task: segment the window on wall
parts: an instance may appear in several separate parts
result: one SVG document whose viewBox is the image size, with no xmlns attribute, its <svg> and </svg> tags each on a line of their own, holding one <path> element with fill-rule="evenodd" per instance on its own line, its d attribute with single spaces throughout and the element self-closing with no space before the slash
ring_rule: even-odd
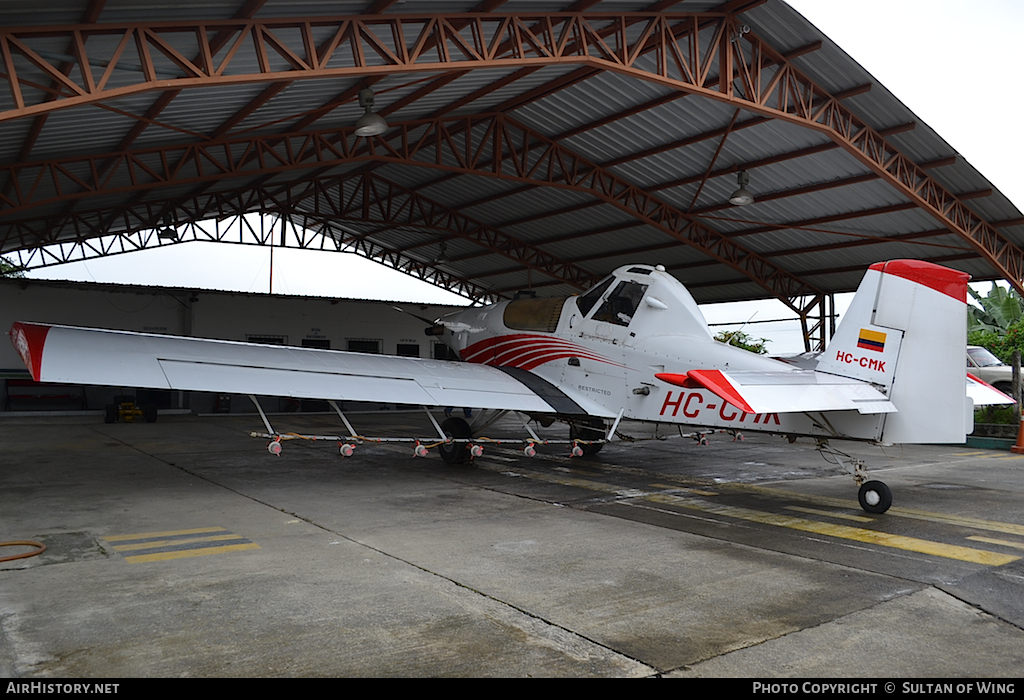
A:
<svg viewBox="0 0 1024 700">
<path fill-rule="evenodd" d="M 330 339 L 308 338 L 304 338 L 302 341 L 302 347 L 307 347 L 325 349 L 330 349 Z"/>
<path fill-rule="evenodd" d="M 246 338 L 247 342 L 260 344 L 281 345 L 287 345 L 287 336 L 263 335 L 247 335 Z"/>
<path fill-rule="evenodd" d="M 380 339 L 347 339 L 347 347 L 348 351 L 357 352 L 379 354 L 381 351 L 381 345 L 382 343 Z"/>
<path fill-rule="evenodd" d="M 419 344 L 399 343 L 396 348 L 396 353 L 398 356 L 413 357 L 420 357 L 420 348 Z"/>
<path fill-rule="evenodd" d="M 447 345 L 442 343 L 433 343 L 433 359 L 442 360 L 460 360 L 458 354 Z"/>
</svg>

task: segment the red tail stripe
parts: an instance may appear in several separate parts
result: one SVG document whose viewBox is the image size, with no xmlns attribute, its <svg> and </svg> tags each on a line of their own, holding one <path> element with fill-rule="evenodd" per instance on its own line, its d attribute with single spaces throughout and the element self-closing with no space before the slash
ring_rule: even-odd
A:
<svg viewBox="0 0 1024 700">
<path fill-rule="evenodd" d="M 903 259 L 872 264 L 869 269 L 876 270 L 918 283 L 965 303 L 967 299 L 967 283 L 972 278 L 969 274 L 920 260 Z"/>
</svg>

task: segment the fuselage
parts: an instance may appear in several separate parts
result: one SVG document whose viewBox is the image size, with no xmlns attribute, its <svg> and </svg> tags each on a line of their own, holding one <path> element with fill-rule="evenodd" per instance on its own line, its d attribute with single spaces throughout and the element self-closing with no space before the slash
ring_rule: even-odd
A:
<svg viewBox="0 0 1024 700">
<path fill-rule="evenodd" d="M 790 364 L 715 341 L 697 304 L 686 288 L 659 266 L 631 265 L 620 268 L 582 295 L 553 299 L 521 299 L 458 312 L 444 317 L 445 338 L 464 361 L 527 370 L 562 389 L 592 415 L 618 416 L 636 420 L 803 434 L 822 433 L 807 416 L 800 414 L 748 414 L 705 389 L 669 385 L 654 376 L 661 373 L 684 373 L 694 369 L 792 371 Z"/>
</svg>

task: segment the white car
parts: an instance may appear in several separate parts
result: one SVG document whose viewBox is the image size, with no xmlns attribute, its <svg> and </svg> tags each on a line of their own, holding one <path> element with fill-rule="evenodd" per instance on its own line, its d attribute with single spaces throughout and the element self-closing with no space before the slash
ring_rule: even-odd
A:
<svg viewBox="0 0 1024 700">
<path fill-rule="evenodd" d="M 1012 379 L 1013 371 L 1012 366 L 1005 364 L 984 347 L 976 346 L 967 346 L 967 371 L 982 380 L 990 384 L 1007 395 L 1012 396 Z"/>
</svg>

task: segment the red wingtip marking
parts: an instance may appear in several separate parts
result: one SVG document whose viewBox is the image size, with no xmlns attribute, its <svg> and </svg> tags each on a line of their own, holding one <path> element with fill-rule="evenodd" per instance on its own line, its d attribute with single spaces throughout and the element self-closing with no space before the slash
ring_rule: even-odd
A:
<svg viewBox="0 0 1024 700">
<path fill-rule="evenodd" d="M 746 402 L 720 370 L 693 370 L 688 372 L 687 376 L 700 384 L 737 408 L 747 413 L 757 413 L 754 409 Z"/>
<path fill-rule="evenodd" d="M 42 356 L 46 337 L 51 327 L 49 326 L 27 323 L 15 322 L 11 329 L 10 336 L 12 343 L 28 369 L 34 381 L 40 381 Z"/>
<path fill-rule="evenodd" d="M 967 302 L 967 283 L 971 278 L 969 274 L 924 261 L 907 259 L 875 263 L 868 268 L 894 275 L 921 284 L 965 303 Z"/>
</svg>

